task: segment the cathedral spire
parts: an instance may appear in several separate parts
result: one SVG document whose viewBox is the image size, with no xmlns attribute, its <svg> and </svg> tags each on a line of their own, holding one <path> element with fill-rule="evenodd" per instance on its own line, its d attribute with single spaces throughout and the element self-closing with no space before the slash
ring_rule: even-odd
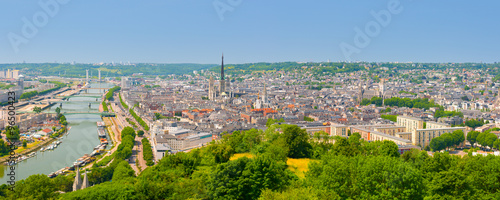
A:
<svg viewBox="0 0 500 200">
<path fill-rule="evenodd" d="M 221 80 L 224 80 L 224 62 L 223 61 L 224 57 L 222 52 L 222 57 L 221 72 Z"/>
</svg>

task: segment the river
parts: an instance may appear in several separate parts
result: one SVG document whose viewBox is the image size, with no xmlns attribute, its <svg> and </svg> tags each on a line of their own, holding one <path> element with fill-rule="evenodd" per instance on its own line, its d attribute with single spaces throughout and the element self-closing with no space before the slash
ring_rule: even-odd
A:
<svg viewBox="0 0 500 200">
<path fill-rule="evenodd" d="M 95 122 L 102 121 L 99 114 L 65 114 L 68 124 L 71 128 L 67 135 L 60 137 L 62 142 L 56 149 L 42 152 L 38 151 L 36 156 L 23 161 L 16 165 L 16 181 L 24 179 L 34 174 L 49 174 L 62 168 L 72 166 L 74 162 L 85 154 L 90 154 L 95 146 L 100 144 L 97 132 L 97 126 Z M 63 102 L 61 112 L 80 112 L 97 111 L 102 100 L 100 96 L 102 96 L 103 90 L 94 89 L 90 89 L 88 95 L 82 91 L 79 95 L 72 96 L 69 101 Z M 8 166 L 2 165 L 3 170 L 0 171 L 0 184 L 7 183 L 9 176 L 4 176 L 8 173 Z M 91 88 L 109 88 L 114 86 L 111 84 L 103 83 L 92 83 Z M 43 112 L 52 112 L 60 105 L 59 103 Z M 92 104 L 89 109 L 89 102 Z"/>
</svg>

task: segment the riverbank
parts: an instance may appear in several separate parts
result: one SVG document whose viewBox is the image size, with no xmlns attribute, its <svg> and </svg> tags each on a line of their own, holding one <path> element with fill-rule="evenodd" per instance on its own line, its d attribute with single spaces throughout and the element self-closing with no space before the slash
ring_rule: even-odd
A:
<svg viewBox="0 0 500 200">
<path fill-rule="evenodd" d="M 112 148 L 105 154 L 101 157 L 83 167 L 83 169 L 87 169 L 91 168 L 94 164 L 95 163 L 97 163 L 110 155 L 111 157 L 116 150 L 118 146 L 121 142 L 119 141 L 115 138 L 117 134 L 115 133 L 111 127 L 115 126 L 115 127 L 117 126 L 113 124 L 113 120 L 111 120 L 111 117 L 104 117 L 102 118 L 105 123 L 106 129 L 108 131 L 108 135 L 112 142 Z"/>
<path fill-rule="evenodd" d="M 37 151 L 42 147 L 58 139 L 56 138 L 50 138 L 48 139 L 40 142 L 34 146 L 30 148 L 20 151 L 22 152 L 17 152 L 15 153 L 19 156 L 23 155 L 27 155 L 33 152 Z M 9 155 L 7 155 L 0 158 L 0 163 L 2 164 L 9 160 Z"/>
</svg>

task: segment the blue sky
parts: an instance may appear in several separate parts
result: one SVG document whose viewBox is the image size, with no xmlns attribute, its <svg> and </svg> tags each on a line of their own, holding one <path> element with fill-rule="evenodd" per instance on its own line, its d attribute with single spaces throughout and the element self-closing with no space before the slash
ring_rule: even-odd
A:
<svg viewBox="0 0 500 200">
<path fill-rule="evenodd" d="M 281 0 L 152 0 L 148 1 L 126 0 L 60 0 L 57 12 L 49 13 L 40 6 L 40 2 L 57 2 L 57 0 L 0 0 L 0 63 L 33 62 L 76 62 L 81 63 L 110 62 L 199 63 L 219 63 L 222 51 L 227 63 L 271 62 L 292 61 L 338 61 L 443 62 L 498 62 L 500 53 L 499 1 L 427 0 L 361 0 L 357 1 L 339 0 L 317 0 L 313 1 Z M 399 13 L 390 13 L 391 18 L 383 27 L 370 12 L 380 13 L 389 10 L 388 4 L 399 2 Z M 354 41 L 357 27 L 365 34 L 367 25 L 373 25 L 369 43 L 358 47 Z M 25 25 L 24 18 L 39 31 L 26 35 L 21 31 Z M 339 47 L 344 43 L 357 49 L 355 53 L 348 55 Z M 223 13 L 214 8 L 214 1 L 221 8 L 231 9 Z M 38 23 L 34 23 L 33 16 L 38 16 Z M 222 13 L 223 19 L 218 14 Z"/>
</svg>

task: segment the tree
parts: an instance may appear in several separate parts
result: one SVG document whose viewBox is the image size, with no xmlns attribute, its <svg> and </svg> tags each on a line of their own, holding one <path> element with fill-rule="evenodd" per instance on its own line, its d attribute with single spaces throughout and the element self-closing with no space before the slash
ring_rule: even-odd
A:
<svg viewBox="0 0 500 200">
<path fill-rule="evenodd" d="M 457 130 L 451 133 L 445 133 L 438 137 L 432 139 L 429 146 L 431 147 L 433 151 L 438 151 L 455 146 L 459 145 L 466 140 L 463 131 L 461 130 Z"/>
<path fill-rule="evenodd" d="M 55 187 L 50 178 L 49 179 L 46 175 L 39 174 L 35 175 L 30 175 L 27 179 L 20 181 L 16 182 L 15 193 L 14 191 L 12 195 L 13 199 L 50 199 L 54 198 L 57 194 L 55 192 L 56 187 Z"/>
<path fill-rule="evenodd" d="M 432 150 L 435 151 L 439 151 L 445 149 L 446 144 L 444 142 L 443 137 L 437 137 L 432 139 L 429 145 Z"/>
<path fill-rule="evenodd" d="M 309 170 L 306 174 L 305 186 L 314 188 L 319 190 L 332 192 L 339 195 L 341 199 L 423 199 L 425 187 L 423 183 L 422 172 L 414 167 L 409 162 L 403 162 L 401 158 L 397 158 L 382 156 L 361 156 L 350 157 L 330 154 L 322 158 L 321 162 L 309 163 Z"/>
<path fill-rule="evenodd" d="M 384 140 L 382 146 L 381 144 L 380 150 L 381 154 L 385 156 L 396 157 L 400 157 L 399 149 L 398 148 L 397 144 L 392 141 Z"/>
<path fill-rule="evenodd" d="M 146 162 L 146 165 L 150 166 L 154 165 L 153 158 L 153 156 L 152 147 L 147 138 L 143 138 L 141 141 L 143 146 L 143 152 L 142 150 L 143 158 Z"/>
<path fill-rule="evenodd" d="M 16 141 L 20 138 L 20 134 L 19 127 L 17 126 L 7 126 L 6 128 L 6 132 L 5 132 L 7 139 L 9 139 L 11 141 Z"/>
<path fill-rule="evenodd" d="M 66 127 L 67 123 L 66 118 L 64 115 L 60 114 L 59 116 L 60 124 L 65 125 Z"/>
<path fill-rule="evenodd" d="M 360 139 L 359 133 L 354 133 L 350 138 L 349 136 L 349 140 L 343 137 L 336 136 L 335 141 L 335 142 L 331 150 L 331 152 L 335 155 L 340 155 L 347 156 L 351 157 L 359 154 L 360 152 L 360 146 L 359 137 Z"/>
<path fill-rule="evenodd" d="M 229 161 L 230 157 L 234 154 L 234 150 L 230 145 L 226 144 L 212 144 L 207 147 L 208 148 L 207 150 L 213 160 L 214 163 L 224 163 L 228 161 Z"/>
<path fill-rule="evenodd" d="M 467 140 L 469 141 L 471 145 L 475 146 L 477 136 L 478 136 L 480 132 L 476 131 L 470 131 L 467 135 Z"/>
<path fill-rule="evenodd" d="M 138 189 L 132 184 L 126 184 L 119 182 L 108 182 L 100 184 L 94 186 L 90 189 L 80 190 L 63 194 L 61 195 L 61 199 L 142 199 L 138 195 L 136 190 Z"/>
<path fill-rule="evenodd" d="M 473 189 L 469 184 L 463 172 L 454 170 L 448 171 L 442 171 L 436 174 L 432 181 L 429 185 L 429 190 L 430 196 L 434 199 L 469 199 L 471 194 L 473 194 Z"/>
<path fill-rule="evenodd" d="M 389 120 L 395 122 L 397 122 L 397 115 L 381 115 L 381 118 Z"/>
<path fill-rule="evenodd" d="M 364 100 L 363 98 L 360 104 L 361 105 L 368 105 L 372 102 L 368 99 L 364 98 Z"/>
<path fill-rule="evenodd" d="M 309 136 L 305 129 L 302 129 L 296 125 L 288 125 L 284 124 L 286 125 L 282 125 L 283 132 L 284 133 L 279 136 L 284 138 L 286 144 L 289 151 L 288 157 L 293 158 L 306 158 L 310 156 L 310 151 L 312 147 L 309 142 Z"/>
<path fill-rule="evenodd" d="M 61 111 L 61 108 L 60 107 L 56 107 L 55 111 L 57 114 L 57 116 L 59 116 Z"/>
<path fill-rule="evenodd" d="M 314 119 L 306 116 L 304 116 L 303 120 L 306 121 L 312 122 L 315 121 Z"/>
<path fill-rule="evenodd" d="M 285 122 L 283 118 L 278 119 L 280 120 L 276 119 L 268 118 L 267 122 L 266 123 L 266 127 L 270 127 L 272 124 Z"/>
<path fill-rule="evenodd" d="M 282 200 L 297 199 L 306 200 L 329 199 L 342 199 L 334 192 L 333 192 L 325 190 L 321 190 L 315 189 L 311 187 L 290 187 L 283 191 L 273 191 L 269 189 L 263 190 L 259 200 L 266 200 L 271 199 L 278 200 Z"/>
<path fill-rule="evenodd" d="M 1 140 L 0 138 L 0 156 L 3 156 L 8 154 L 9 152 L 9 148 L 4 141 L 5 140 Z"/>
<path fill-rule="evenodd" d="M 276 161 L 264 156 L 251 159 L 245 157 L 232 161 L 227 162 L 217 166 L 207 186 L 209 195 L 213 199 L 257 199 L 264 189 L 278 190 L 284 188 L 287 184 L 289 179 L 285 163 Z"/>
<path fill-rule="evenodd" d="M 130 166 L 127 161 L 122 160 L 119 164 L 118 164 L 113 173 L 112 181 L 117 181 L 125 179 L 130 177 L 134 177 L 135 172 L 134 171 Z"/>
<path fill-rule="evenodd" d="M 139 130 L 137 133 L 138 136 L 141 137 L 144 135 L 144 131 L 143 130 Z"/>
<path fill-rule="evenodd" d="M 479 143 L 482 147 L 486 147 L 487 146 L 491 148 L 494 148 L 494 144 L 498 137 L 494 134 L 488 131 L 480 133 L 479 133 L 477 137 L 476 142 Z"/>
<path fill-rule="evenodd" d="M 131 127 L 127 127 L 129 126 L 125 127 L 126 128 L 122 129 L 121 134 L 121 136 L 122 140 L 125 136 L 129 135 L 133 137 L 134 139 L 136 135 L 136 134 L 134 129 Z"/>
<path fill-rule="evenodd" d="M 497 150 L 500 149 L 500 139 L 499 139 L 495 140 L 495 141 L 493 145 L 493 147 L 497 149 Z"/>
<path fill-rule="evenodd" d="M 466 120 L 465 123 L 465 125 L 474 129 L 483 125 L 484 125 L 484 120 L 469 119 L 471 120 Z"/>
<path fill-rule="evenodd" d="M 33 110 L 35 113 L 39 113 L 43 111 L 42 110 L 40 107 L 36 106 L 33 108 Z"/>
<path fill-rule="evenodd" d="M 25 140 L 24 139 L 22 144 L 23 148 L 26 148 L 27 146 L 27 141 Z"/>
</svg>

